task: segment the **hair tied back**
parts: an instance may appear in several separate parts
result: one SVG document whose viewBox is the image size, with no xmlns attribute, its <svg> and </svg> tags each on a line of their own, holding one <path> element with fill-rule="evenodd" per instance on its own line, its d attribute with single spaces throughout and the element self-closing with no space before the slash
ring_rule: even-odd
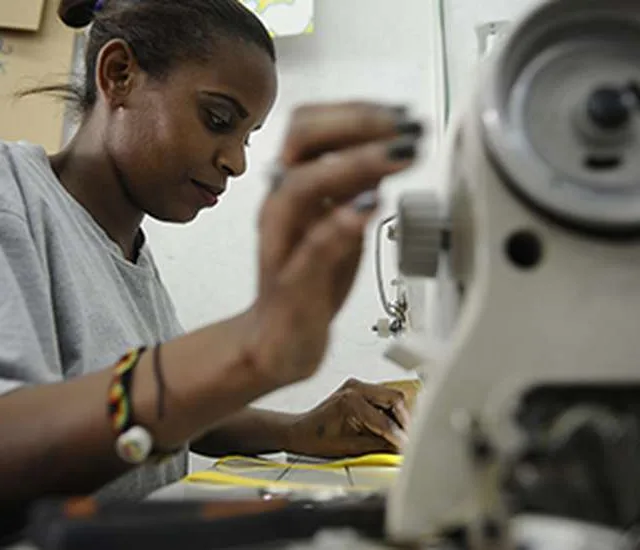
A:
<svg viewBox="0 0 640 550">
<path fill-rule="evenodd" d="M 58 11 L 59 17 L 64 24 L 72 28 L 82 28 L 91 24 L 94 18 L 95 14 L 103 10 L 105 5 L 105 0 L 60 0 Z"/>
</svg>

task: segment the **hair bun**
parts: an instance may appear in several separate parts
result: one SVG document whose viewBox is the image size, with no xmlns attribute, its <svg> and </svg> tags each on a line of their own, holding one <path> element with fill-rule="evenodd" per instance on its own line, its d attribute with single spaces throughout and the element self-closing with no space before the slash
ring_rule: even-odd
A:
<svg viewBox="0 0 640 550">
<path fill-rule="evenodd" d="M 58 9 L 58 15 L 64 24 L 72 28 L 82 28 L 87 26 L 93 21 L 95 14 L 94 8 L 96 4 L 96 0 L 61 0 Z"/>
</svg>

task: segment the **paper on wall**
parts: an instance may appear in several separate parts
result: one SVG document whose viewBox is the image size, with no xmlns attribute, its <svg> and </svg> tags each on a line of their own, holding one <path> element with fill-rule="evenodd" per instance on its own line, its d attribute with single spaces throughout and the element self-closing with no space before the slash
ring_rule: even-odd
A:
<svg viewBox="0 0 640 550">
<path fill-rule="evenodd" d="M 256 13 L 274 37 L 291 36 L 312 33 L 314 29 L 314 0 L 239 0 L 245 5 Z"/>
</svg>

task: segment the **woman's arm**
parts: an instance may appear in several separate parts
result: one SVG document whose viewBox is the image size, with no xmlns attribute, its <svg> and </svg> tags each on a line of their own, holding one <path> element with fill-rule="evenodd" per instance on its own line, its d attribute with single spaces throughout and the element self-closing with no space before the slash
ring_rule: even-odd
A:
<svg viewBox="0 0 640 550">
<path fill-rule="evenodd" d="M 27 502 L 47 494 L 66 495 L 92 492 L 125 472 L 127 467 L 114 452 L 114 436 L 107 417 L 107 393 L 112 375 L 112 368 L 99 373 L 82 377 L 69 382 L 22 389 L 0 398 L 0 439 L 2 446 L 0 457 L 0 508 Z M 244 337 L 250 330 L 249 313 L 226 322 L 216 324 L 167 344 L 162 349 L 162 365 L 167 388 L 165 399 L 166 412 L 162 422 L 157 419 L 157 394 L 150 352 L 143 355 L 135 372 L 132 389 L 133 405 L 137 421 L 152 433 L 158 447 L 165 449 L 175 448 L 198 436 L 222 418 L 238 410 L 261 395 L 275 388 L 254 368 L 253 360 L 243 344 Z"/>
<path fill-rule="evenodd" d="M 290 449 L 291 435 L 292 428 L 298 416 L 297 415 L 264 410 L 253 408 L 246 408 L 221 422 L 218 426 L 191 443 L 190 451 L 210 457 L 218 457 L 229 454 L 240 454 L 251 455 L 265 453 L 278 452 Z"/>
</svg>

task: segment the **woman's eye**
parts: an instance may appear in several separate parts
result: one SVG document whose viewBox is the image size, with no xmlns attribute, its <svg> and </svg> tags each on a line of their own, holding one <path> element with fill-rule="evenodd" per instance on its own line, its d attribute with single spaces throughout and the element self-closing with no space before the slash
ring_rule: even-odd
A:
<svg viewBox="0 0 640 550">
<path fill-rule="evenodd" d="M 211 128 L 217 131 L 222 131 L 227 130 L 231 127 L 230 121 L 226 118 L 215 113 L 211 112 L 208 115 L 208 122 Z"/>
</svg>

